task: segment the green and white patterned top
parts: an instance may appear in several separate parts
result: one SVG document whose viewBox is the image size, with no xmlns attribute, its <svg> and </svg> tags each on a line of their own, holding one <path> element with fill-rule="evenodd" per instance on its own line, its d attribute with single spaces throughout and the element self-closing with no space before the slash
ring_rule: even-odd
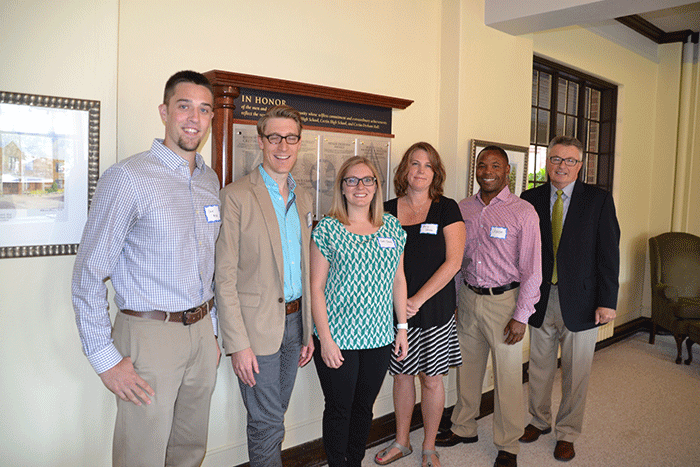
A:
<svg viewBox="0 0 700 467">
<path fill-rule="evenodd" d="M 383 216 L 383 224 L 374 234 L 360 235 L 349 232 L 335 217 L 324 217 L 312 232 L 312 237 L 322 254 L 331 263 L 325 289 L 328 319 L 332 337 L 340 349 L 349 350 L 378 348 L 391 344 L 395 336 L 393 325 L 393 284 L 399 260 L 405 246 L 406 234 L 396 218 L 386 212 Z"/>
</svg>

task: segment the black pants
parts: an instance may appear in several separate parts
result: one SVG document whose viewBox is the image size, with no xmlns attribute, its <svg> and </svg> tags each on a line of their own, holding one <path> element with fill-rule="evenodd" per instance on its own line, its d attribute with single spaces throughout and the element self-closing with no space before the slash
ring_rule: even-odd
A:
<svg viewBox="0 0 700 467">
<path fill-rule="evenodd" d="M 373 416 L 372 408 L 387 372 L 393 345 L 373 349 L 357 350 L 342 350 L 344 361 L 339 369 L 328 368 L 323 361 L 320 353 L 321 345 L 314 335 L 315 344 L 314 361 L 324 396 L 325 402 L 323 417 L 323 441 L 329 467 L 360 467 L 364 454 Z"/>
</svg>

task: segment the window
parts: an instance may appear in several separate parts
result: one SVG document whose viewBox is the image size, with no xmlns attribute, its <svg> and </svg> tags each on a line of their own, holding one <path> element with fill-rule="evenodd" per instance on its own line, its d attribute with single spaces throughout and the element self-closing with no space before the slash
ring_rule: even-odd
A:
<svg viewBox="0 0 700 467">
<path fill-rule="evenodd" d="M 584 145 L 583 166 L 578 179 L 610 191 L 612 187 L 617 90 L 615 85 L 535 56 L 533 62 L 531 129 L 528 176 L 528 189 L 547 182 L 545 164 L 548 144 L 553 137 L 563 135 L 577 137 Z"/>
</svg>

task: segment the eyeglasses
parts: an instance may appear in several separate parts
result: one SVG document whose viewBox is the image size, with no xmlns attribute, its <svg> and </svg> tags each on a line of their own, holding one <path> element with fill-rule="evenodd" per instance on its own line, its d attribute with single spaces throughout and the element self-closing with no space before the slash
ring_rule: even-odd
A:
<svg viewBox="0 0 700 467">
<path fill-rule="evenodd" d="M 274 133 L 269 135 L 263 135 L 270 143 L 276 145 L 280 143 L 284 139 L 286 143 L 292 145 L 297 144 L 300 140 L 300 135 L 291 134 L 286 136 L 282 136 L 278 134 Z"/>
<path fill-rule="evenodd" d="M 348 177 L 342 179 L 347 185 L 353 187 L 358 186 L 359 182 L 361 181 L 363 185 L 367 187 L 375 185 L 376 181 L 375 177 L 368 176 L 363 178 L 353 177 Z"/>
<path fill-rule="evenodd" d="M 560 157 L 556 156 L 552 156 L 550 157 L 549 158 L 550 162 L 555 165 L 559 165 L 563 162 L 568 166 L 572 167 L 581 162 L 582 161 L 572 158 L 570 158 L 564 159 Z"/>
</svg>

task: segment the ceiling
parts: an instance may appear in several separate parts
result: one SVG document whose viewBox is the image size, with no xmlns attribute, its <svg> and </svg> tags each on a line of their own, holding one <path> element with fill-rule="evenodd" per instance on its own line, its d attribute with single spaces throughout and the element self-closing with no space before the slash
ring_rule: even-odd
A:
<svg viewBox="0 0 700 467">
<path fill-rule="evenodd" d="M 485 23 L 494 28 L 513 35 L 519 35 L 577 25 L 594 26 L 607 24 L 614 19 L 659 44 L 671 42 L 684 42 L 689 39 L 697 43 L 700 29 L 700 1 L 693 0 L 513 0 L 485 0 Z"/>
<path fill-rule="evenodd" d="M 637 15 L 652 24 L 666 33 L 688 30 L 698 33 L 700 30 L 700 2 L 639 14 Z"/>
<path fill-rule="evenodd" d="M 666 9 L 637 14 L 643 19 L 649 22 L 666 33 L 689 30 L 695 33 L 700 32 L 700 2 Z"/>
</svg>

